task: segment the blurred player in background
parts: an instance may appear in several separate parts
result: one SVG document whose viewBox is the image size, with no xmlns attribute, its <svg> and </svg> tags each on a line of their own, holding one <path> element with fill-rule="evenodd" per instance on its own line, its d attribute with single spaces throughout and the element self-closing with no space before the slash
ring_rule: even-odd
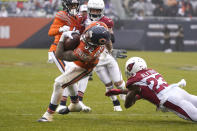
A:
<svg viewBox="0 0 197 131">
<path fill-rule="evenodd" d="M 54 88 L 51 98 L 51 100 L 48 109 L 44 114 L 38 121 L 39 122 L 45 122 L 52 121 L 52 118 L 55 111 L 59 103 L 59 99 L 61 98 L 62 94 L 63 88 L 67 88 L 70 94 L 71 102 L 69 106 L 65 110 L 61 110 L 60 114 L 66 114 L 71 111 L 72 112 L 78 112 L 82 110 L 82 108 L 80 104 L 79 103 L 78 94 L 77 81 L 78 81 L 89 74 L 97 64 L 99 60 L 100 55 L 103 51 L 106 48 L 110 50 L 109 41 L 110 43 L 110 35 L 108 31 L 107 26 L 103 23 L 99 22 L 95 22 L 90 25 L 89 25 L 81 36 L 80 43 L 74 50 L 64 50 L 64 46 L 65 38 L 70 37 L 74 31 L 69 31 L 62 34 L 57 47 L 56 56 L 58 58 L 67 61 L 66 64 L 66 69 L 63 74 L 62 74 L 58 77 L 55 79 Z M 67 38 L 70 39 L 72 38 Z"/>
<path fill-rule="evenodd" d="M 55 53 L 60 37 L 62 33 L 71 30 L 78 30 L 82 32 L 81 27 L 82 19 L 78 16 L 79 6 L 79 1 L 77 0 L 62 0 L 63 11 L 58 11 L 53 22 L 49 30 L 48 35 L 50 36 L 54 36 L 55 38 L 54 42 L 51 46 L 48 53 L 48 59 L 49 63 L 53 63 L 54 62 L 62 73 L 64 73 L 65 65 L 64 61 L 59 60 L 55 57 Z"/>
<path fill-rule="evenodd" d="M 149 101 L 157 106 L 157 109 L 159 109 L 164 112 L 168 112 L 169 111 L 174 113 L 180 117 L 184 119 L 193 121 L 197 121 L 197 96 L 193 95 L 190 94 L 180 87 L 182 86 L 186 86 L 186 83 L 184 79 L 180 81 L 180 82 L 176 84 L 168 85 L 168 84 L 159 73 L 152 69 L 148 69 L 147 66 L 146 62 L 141 58 L 137 57 L 132 57 L 126 62 L 125 71 L 126 74 L 128 79 L 126 87 L 127 89 L 122 90 L 118 89 L 113 89 L 107 92 L 106 95 L 108 96 L 120 94 L 127 94 L 125 102 L 125 108 L 127 108 L 131 107 L 135 103 L 137 99 L 142 98 Z"/>
<path fill-rule="evenodd" d="M 84 4 L 80 6 L 80 15 L 85 18 L 86 21 L 87 18 L 87 14 L 88 8 L 86 4 Z"/>
</svg>

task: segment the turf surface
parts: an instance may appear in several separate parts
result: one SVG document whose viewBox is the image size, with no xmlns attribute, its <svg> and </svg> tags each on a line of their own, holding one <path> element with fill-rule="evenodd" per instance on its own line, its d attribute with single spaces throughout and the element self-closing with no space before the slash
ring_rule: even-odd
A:
<svg viewBox="0 0 197 131">
<path fill-rule="evenodd" d="M 140 130 L 145 131 L 149 130 L 153 131 L 157 130 L 162 131 L 180 131 L 182 130 L 197 131 L 197 124 L 192 122 L 183 120 L 172 113 L 163 113 L 155 111 L 155 106 L 146 101 L 142 100 L 138 101 L 133 107 L 127 110 L 123 108 L 124 111 L 122 112 L 113 112 L 112 103 L 108 97 L 104 96 L 105 88 L 104 86 L 95 74 L 93 76 L 94 80 L 89 82 L 86 94 L 85 93 L 84 103 L 92 108 L 92 113 L 71 113 L 67 115 L 60 115 L 56 114 L 54 117 L 54 121 L 50 123 L 40 123 L 36 122 L 47 109 L 52 91 L 53 81 L 60 73 L 54 64 L 47 64 L 47 49 L 40 50 L 38 49 L 0 49 L 0 130 L 3 131 L 42 131 L 60 131 L 64 130 L 69 131 L 126 131 Z M 197 95 L 197 88 L 196 84 L 197 76 L 197 53 L 179 53 L 175 52 L 167 54 L 160 52 L 144 52 L 128 51 L 128 57 L 135 56 L 139 56 L 145 59 L 149 67 L 154 69 L 161 73 L 170 84 L 178 81 L 184 77 L 187 82 L 187 87 L 184 88 L 190 93 Z M 119 59 L 118 61 L 124 77 L 124 65 L 127 59 Z M 123 107 L 123 101 L 120 102 Z"/>
</svg>

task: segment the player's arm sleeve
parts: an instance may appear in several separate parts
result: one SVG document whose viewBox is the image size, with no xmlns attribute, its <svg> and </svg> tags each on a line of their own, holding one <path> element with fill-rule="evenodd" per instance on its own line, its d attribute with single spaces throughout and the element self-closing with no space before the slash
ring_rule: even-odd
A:
<svg viewBox="0 0 197 131">
<path fill-rule="evenodd" d="M 114 27 L 114 23 L 112 19 L 108 19 L 106 23 L 107 27 L 109 28 L 113 28 Z"/>
<path fill-rule="evenodd" d="M 124 103 L 125 108 L 128 108 L 135 104 L 136 100 L 137 100 L 136 95 L 139 94 L 140 90 L 141 89 L 137 86 L 133 85 L 129 85 L 127 86 L 128 92 L 126 96 L 125 105 Z"/>
<path fill-rule="evenodd" d="M 55 54 L 58 59 L 68 61 L 75 61 L 79 59 L 77 58 L 72 50 L 64 51 L 63 41 L 59 41 L 58 46 L 57 44 L 57 49 Z"/>
<path fill-rule="evenodd" d="M 59 28 L 67 24 L 66 23 L 66 22 L 58 18 L 55 18 L 51 26 L 50 27 L 49 32 L 48 30 L 48 35 L 51 36 L 59 35 L 62 33 L 59 32 Z"/>
</svg>

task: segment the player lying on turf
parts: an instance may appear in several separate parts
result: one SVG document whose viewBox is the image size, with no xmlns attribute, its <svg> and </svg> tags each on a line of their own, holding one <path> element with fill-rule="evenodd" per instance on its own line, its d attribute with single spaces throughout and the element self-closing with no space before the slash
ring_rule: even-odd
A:
<svg viewBox="0 0 197 131">
<path fill-rule="evenodd" d="M 136 57 L 132 57 L 126 62 L 125 71 L 128 79 L 127 81 L 126 88 L 128 88 L 124 90 L 118 89 L 113 89 L 107 92 L 106 95 L 107 96 L 122 94 L 127 94 L 125 102 L 125 108 L 128 108 L 135 104 L 136 100 L 140 98 L 142 98 L 154 104 L 160 109 L 164 112 L 169 111 L 174 113 L 180 117 L 184 119 L 193 121 L 197 121 L 197 96 L 193 95 L 190 94 L 183 89 L 179 87 L 179 84 L 184 85 L 184 80 L 181 81 L 182 83 L 175 84 L 169 85 L 168 84 L 159 73 L 152 69 L 148 69 L 146 63 L 142 58 Z"/>
<path fill-rule="evenodd" d="M 81 111 L 82 107 L 79 103 L 78 94 L 77 82 L 81 79 L 89 74 L 97 64 L 98 63 L 100 54 L 101 54 L 106 47 L 110 50 L 109 46 L 110 36 L 107 26 L 104 23 L 100 22 L 94 22 L 87 27 L 84 32 L 81 36 L 79 45 L 73 50 L 68 46 L 67 46 L 68 44 L 72 46 L 75 43 L 72 43 L 72 39 L 67 37 L 71 35 L 72 35 L 73 32 L 71 31 L 63 33 L 60 39 L 58 44 L 56 53 L 56 57 L 62 60 L 66 60 L 66 67 L 65 72 L 55 79 L 54 88 L 51 98 L 51 100 L 48 109 L 44 114 L 41 119 L 37 120 L 40 122 L 45 122 L 52 121 L 52 118 L 59 103 L 59 99 L 60 99 L 62 94 L 63 88 L 68 88 L 69 94 L 70 92 L 71 102 L 67 109 L 62 111 L 61 110 L 61 114 L 65 114 L 71 111 L 72 112 Z M 73 36 L 73 40 L 77 41 L 75 40 Z M 67 49 L 64 48 L 68 47 Z"/>
</svg>

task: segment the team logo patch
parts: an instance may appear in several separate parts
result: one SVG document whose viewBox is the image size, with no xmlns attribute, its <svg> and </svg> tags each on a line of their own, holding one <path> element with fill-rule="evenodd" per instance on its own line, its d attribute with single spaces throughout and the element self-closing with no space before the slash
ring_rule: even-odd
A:
<svg viewBox="0 0 197 131">
<path fill-rule="evenodd" d="M 128 71 L 131 71 L 135 63 L 132 63 L 128 65 L 127 68 Z"/>
<path fill-rule="evenodd" d="M 100 40 L 99 38 L 99 43 L 103 45 L 107 42 L 107 40 L 103 38 L 101 38 Z"/>
</svg>

